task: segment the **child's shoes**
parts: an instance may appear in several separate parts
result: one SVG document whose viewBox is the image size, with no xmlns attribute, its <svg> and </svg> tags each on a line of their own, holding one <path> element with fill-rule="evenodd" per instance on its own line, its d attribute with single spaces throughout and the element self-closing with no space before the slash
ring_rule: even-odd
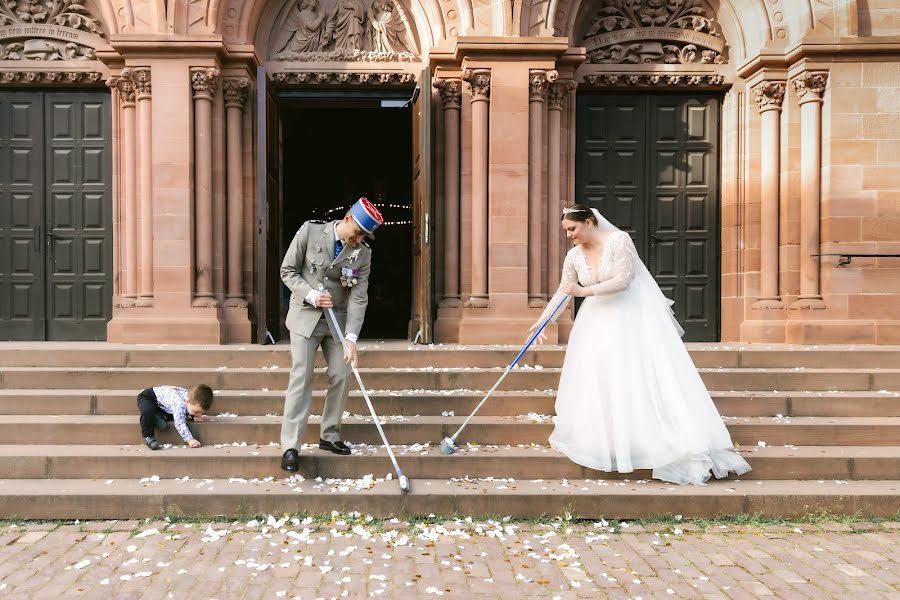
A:
<svg viewBox="0 0 900 600">
<path fill-rule="evenodd" d="M 152 450 L 157 450 L 160 448 L 160 444 L 156 438 L 152 436 L 144 437 L 144 443 Z"/>
</svg>

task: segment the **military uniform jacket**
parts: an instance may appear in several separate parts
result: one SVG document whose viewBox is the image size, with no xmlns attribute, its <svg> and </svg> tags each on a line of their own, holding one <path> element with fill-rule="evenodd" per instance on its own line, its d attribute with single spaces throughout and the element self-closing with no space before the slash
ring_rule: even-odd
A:
<svg viewBox="0 0 900 600">
<path fill-rule="evenodd" d="M 291 332 L 309 338 L 323 313 L 323 309 L 314 307 L 305 301 L 307 294 L 322 284 L 332 297 L 336 315 L 346 334 L 352 333 L 358 336 L 362 327 L 368 300 L 367 290 L 371 263 L 371 250 L 364 242 L 354 248 L 345 244 L 339 255 L 334 257 L 336 222 L 307 221 L 298 230 L 285 255 L 280 270 L 282 280 L 291 292 L 290 305 L 286 320 L 287 327 Z M 341 282 L 341 267 L 347 267 L 358 271 L 357 283 L 351 287 L 342 287 Z"/>
</svg>

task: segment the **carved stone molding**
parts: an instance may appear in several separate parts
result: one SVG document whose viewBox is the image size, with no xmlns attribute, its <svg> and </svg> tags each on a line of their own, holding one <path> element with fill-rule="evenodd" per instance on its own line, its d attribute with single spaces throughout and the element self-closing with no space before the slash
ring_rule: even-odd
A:
<svg viewBox="0 0 900 600">
<path fill-rule="evenodd" d="M 0 74 L 0 83 L 11 84 L 45 84 L 49 83 L 60 84 L 73 84 L 96 83 L 102 80 L 103 74 L 98 72 L 78 71 L 5 71 Z"/>
<path fill-rule="evenodd" d="M 548 105 L 550 110 L 561 110 L 566 101 L 569 94 L 575 91 L 577 85 L 575 81 L 569 80 L 557 81 L 550 84 L 548 96 Z"/>
<path fill-rule="evenodd" d="M 462 79 L 468 84 L 468 88 L 472 97 L 472 101 L 489 100 L 490 92 L 491 71 L 488 69 L 466 69 Z"/>
<path fill-rule="evenodd" d="M 75 0 L 3 0 L 0 4 L 0 60 L 32 60 L 36 61 L 89 60 L 95 59 L 95 48 L 104 42 L 99 20 L 91 14 L 85 5 Z"/>
<path fill-rule="evenodd" d="M 785 82 L 781 81 L 764 81 L 753 88 L 753 97 L 758 105 L 760 112 L 773 109 L 780 109 L 782 105 L 786 88 Z"/>
<path fill-rule="evenodd" d="M 530 100 L 540 100 L 544 98 L 550 83 L 555 81 L 558 77 L 558 72 L 554 70 L 547 71 L 539 70 L 532 70 L 529 75 Z"/>
<path fill-rule="evenodd" d="M 305 71 L 301 72 L 277 72 L 272 74 L 271 78 L 273 82 L 285 85 L 346 84 L 378 84 L 387 85 L 406 84 L 415 82 L 416 78 L 413 73 L 393 72 L 358 72 L 336 71 Z"/>
<path fill-rule="evenodd" d="M 444 109 L 453 108 L 461 108 L 462 80 L 454 78 L 448 78 L 446 79 L 436 79 L 433 83 L 433 87 L 439 91 L 439 92 Z"/>
<path fill-rule="evenodd" d="M 582 85 L 588 87 L 719 87 L 725 83 L 725 77 L 717 74 L 670 74 L 648 73 L 607 73 L 597 74 L 586 74 Z"/>
<path fill-rule="evenodd" d="M 249 92 L 250 86 L 250 79 L 243 76 L 241 77 L 228 77 L 223 79 L 223 90 L 226 106 L 232 106 L 243 107 Z"/>
<path fill-rule="evenodd" d="M 799 98 L 800 104 L 811 101 L 821 101 L 825 90 L 828 76 L 827 72 L 805 72 L 792 80 L 791 82 L 795 92 Z"/>
<path fill-rule="evenodd" d="M 409 62 L 417 59 L 418 50 L 411 21 L 404 6 L 395 0 L 294 0 L 284 21 L 275 27 L 270 54 L 274 61 L 314 62 Z"/>
<path fill-rule="evenodd" d="M 690 63 L 717 64 L 724 62 L 725 41 L 715 20 L 714 12 L 706 0 L 603 0 L 602 6 L 590 21 L 582 38 L 591 63 L 655 63 L 686 64 Z"/>
<path fill-rule="evenodd" d="M 122 70 L 122 76 L 131 78 L 134 83 L 137 99 L 151 96 L 152 89 L 151 76 L 151 69 L 148 67 L 141 67 L 137 68 L 126 68 Z"/>
<path fill-rule="evenodd" d="M 211 99 L 215 94 L 220 73 L 219 69 L 215 67 L 195 67 L 190 69 L 191 75 L 191 84 L 194 91 L 193 97 L 196 99 L 202 98 Z"/>
</svg>

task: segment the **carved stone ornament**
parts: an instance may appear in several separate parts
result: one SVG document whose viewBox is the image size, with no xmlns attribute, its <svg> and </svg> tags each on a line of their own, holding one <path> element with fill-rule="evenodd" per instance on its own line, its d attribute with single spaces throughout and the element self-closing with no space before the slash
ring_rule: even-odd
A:
<svg viewBox="0 0 900 600">
<path fill-rule="evenodd" d="M 36 61 L 89 60 L 95 59 L 95 48 L 104 43 L 99 20 L 91 15 L 86 7 L 75 0 L 0 0 L 0 60 L 32 60 Z"/>
<path fill-rule="evenodd" d="M 786 86 L 785 82 L 779 81 L 764 81 L 753 88 L 753 97 L 758 105 L 760 111 L 771 109 L 781 108 L 785 93 Z"/>
<path fill-rule="evenodd" d="M 490 70 L 484 69 L 468 69 L 464 71 L 462 80 L 467 83 L 473 102 L 479 100 L 485 100 L 489 99 L 490 93 L 490 88 L 491 74 Z"/>
<path fill-rule="evenodd" d="M 191 84 L 194 91 L 194 98 L 212 98 L 215 94 L 220 73 L 219 69 L 215 67 L 196 67 L 191 69 Z"/>
<path fill-rule="evenodd" d="M 442 103 L 445 108 L 460 108 L 461 104 L 462 82 L 460 79 L 448 78 L 446 79 L 436 79 L 433 83 L 433 87 L 439 91 Z"/>
<path fill-rule="evenodd" d="M 566 80 L 564 81 L 557 81 L 550 84 L 548 96 L 548 106 L 550 110 L 561 110 L 569 94 L 573 92 L 577 87 L 576 81 Z"/>
<path fill-rule="evenodd" d="M 554 81 L 558 78 L 558 72 L 554 70 L 547 71 L 539 70 L 530 71 L 529 77 L 530 97 L 533 100 L 543 99 L 546 93 L 550 83 Z"/>
<path fill-rule="evenodd" d="M 242 107 L 247 97 L 250 87 L 250 79 L 247 77 L 229 77 L 223 79 L 223 92 L 226 104 L 227 105 Z"/>
<path fill-rule="evenodd" d="M 805 72 L 791 81 L 795 92 L 799 98 L 801 103 L 812 101 L 821 101 L 823 95 L 826 87 L 828 74 L 824 72 Z"/>
<path fill-rule="evenodd" d="M 76 71 L 5 71 L 0 73 L 0 83 L 11 84 L 43 84 L 52 83 L 57 84 L 61 83 L 76 84 L 95 83 L 101 81 L 103 74 L 98 72 Z"/>
<path fill-rule="evenodd" d="M 384 85 L 393 84 L 406 84 L 415 82 L 416 78 L 413 73 L 393 72 L 379 72 L 315 71 L 304 71 L 302 72 L 277 72 L 272 74 L 271 78 L 273 82 L 285 85 L 346 84 L 380 84 Z"/>
<path fill-rule="evenodd" d="M 323 62 L 409 62 L 417 60 L 418 50 L 411 21 L 403 5 L 395 0 L 294 0 L 280 29 L 275 34 L 271 48 L 272 59 L 278 61 Z"/>
<path fill-rule="evenodd" d="M 720 64 L 724 62 L 725 41 L 714 18 L 714 13 L 705 0 L 603 0 L 603 5 L 589 23 L 583 41 L 591 63 L 609 63 Z"/>
<path fill-rule="evenodd" d="M 591 87 L 718 87 L 725 83 L 725 77 L 717 74 L 671 74 L 649 73 L 604 73 L 600 74 L 586 74 L 582 86 Z"/>
<path fill-rule="evenodd" d="M 134 104 L 135 100 L 136 92 L 133 76 L 133 72 L 129 71 L 123 71 L 122 75 L 111 77 L 107 82 L 107 86 L 115 89 L 119 92 L 120 98 L 124 104 L 129 105 Z"/>
</svg>

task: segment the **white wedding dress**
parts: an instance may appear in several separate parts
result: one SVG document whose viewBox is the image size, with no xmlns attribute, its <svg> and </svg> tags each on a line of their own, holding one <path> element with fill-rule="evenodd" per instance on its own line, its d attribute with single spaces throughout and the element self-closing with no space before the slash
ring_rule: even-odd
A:
<svg viewBox="0 0 900 600">
<path fill-rule="evenodd" d="M 560 287 L 549 306 L 555 308 L 564 297 L 567 284 L 577 281 L 592 290 L 579 309 L 571 334 L 562 370 L 556 402 L 555 428 L 550 437 L 550 445 L 582 466 L 603 471 L 631 472 L 636 469 L 652 469 L 653 478 L 680 484 L 701 484 L 710 478 L 710 472 L 720 479 L 733 470 L 739 475 L 751 470 L 746 461 L 733 450 L 732 440 L 680 338 L 683 332 L 671 313 L 672 302 L 665 297 L 638 256 L 629 235 L 616 229 L 594 211 L 608 230 L 597 274 L 593 273 L 580 246 L 573 247 L 566 255 Z"/>
</svg>

